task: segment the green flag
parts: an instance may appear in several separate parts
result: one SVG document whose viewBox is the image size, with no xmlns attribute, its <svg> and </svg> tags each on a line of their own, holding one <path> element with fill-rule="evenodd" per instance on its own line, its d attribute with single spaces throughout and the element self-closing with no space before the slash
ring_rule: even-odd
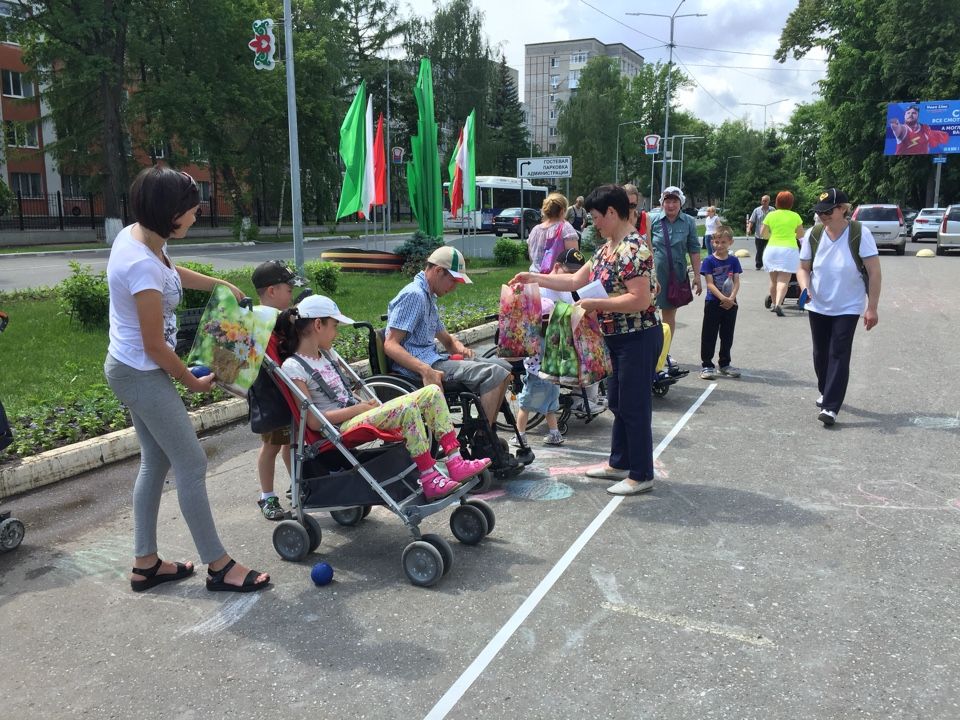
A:
<svg viewBox="0 0 960 720">
<path fill-rule="evenodd" d="M 437 140 L 438 131 L 435 119 L 431 63 L 429 59 L 423 58 L 421 63 L 417 81 L 414 90 L 418 111 L 417 134 L 411 138 L 411 160 L 408 164 L 408 184 L 411 206 L 421 231 L 432 237 L 441 237 L 443 232 L 443 221 L 442 188 Z"/>
<path fill-rule="evenodd" d="M 366 152 L 365 117 L 366 111 L 366 93 L 365 82 L 363 80 L 340 128 L 339 153 L 345 165 L 345 170 L 341 195 L 337 211 L 337 219 L 350 214 L 366 210 L 362 205 Z"/>
</svg>

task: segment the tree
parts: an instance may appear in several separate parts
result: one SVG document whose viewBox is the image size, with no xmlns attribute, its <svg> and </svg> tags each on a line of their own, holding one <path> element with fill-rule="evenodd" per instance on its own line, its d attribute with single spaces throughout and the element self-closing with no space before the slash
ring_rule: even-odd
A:
<svg viewBox="0 0 960 720">
<path fill-rule="evenodd" d="M 525 156 L 528 151 L 528 135 L 523 120 L 523 114 L 516 87 L 510 74 L 505 58 L 502 54 L 491 92 L 491 107 L 487 140 L 494 161 L 490 169 L 493 174 L 512 177 L 516 174 L 516 158 Z"/>
<path fill-rule="evenodd" d="M 126 133 L 126 56 L 129 24 L 141 9 L 140 0 L 77 0 L 67 3 L 56 0 L 34 0 L 11 4 L 12 16 L 3 20 L 3 31 L 15 38 L 22 48 L 24 61 L 40 84 L 61 140 L 47 147 L 62 167 L 72 169 L 102 168 L 99 182 L 104 194 L 107 238 L 109 242 L 121 228 L 120 196 L 127 190 L 128 164 Z"/>
<path fill-rule="evenodd" d="M 960 5 L 952 0 L 918 0 L 905 11 L 903 4 L 892 0 L 877 0 L 869 4 L 862 0 L 801 0 L 783 28 L 776 56 L 782 62 L 791 54 L 796 58 L 804 57 L 812 48 L 822 48 L 827 54 L 827 77 L 820 83 L 825 112 L 817 162 L 824 184 L 846 188 L 854 201 L 897 201 L 910 204 L 927 204 L 933 199 L 931 189 L 933 173 L 929 158 L 883 156 L 887 102 L 951 99 L 960 85 L 960 67 L 954 51 L 956 30 L 960 25 Z M 952 167 L 943 186 L 948 194 L 960 191 L 960 172 Z"/>
<path fill-rule="evenodd" d="M 617 123 L 622 111 L 626 84 L 620 73 L 619 66 L 613 58 L 595 57 L 589 60 L 580 76 L 577 92 L 565 103 L 558 103 L 560 110 L 557 126 L 560 137 L 560 152 L 573 158 L 573 177 L 571 181 L 571 194 L 585 194 L 599 185 L 613 182 L 616 147 Z"/>
</svg>

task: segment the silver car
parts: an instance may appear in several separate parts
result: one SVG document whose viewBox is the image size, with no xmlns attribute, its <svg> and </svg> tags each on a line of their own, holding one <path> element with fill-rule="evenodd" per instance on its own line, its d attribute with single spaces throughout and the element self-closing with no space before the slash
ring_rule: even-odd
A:
<svg viewBox="0 0 960 720">
<path fill-rule="evenodd" d="M 923 238 L 930 238 L 936 241 L 938 230 L 944 214 L 944 208 L 925 208 L 920 210 L 914 219 L 912 230 L 912 241 L 917 242 Z"/>
<path fill-rule="evenodd" d="M 859 221 L 865 226 L 869 228 L 875 239 L 878 249 L 894 249 L 897 255 L 904 255 L 907 238 L 903 233 L 904 225 L 903 215 L 898 205 L 892 204 L 865 204 L 857 207 L 854 211 L 851 219 Z"/>
<path fill-rule="evenodd" d="M 948 250 L 960 250 L 960 203 L 946 207 L 937 236 L 937 246 L 936 251 L 937 255 L 945 255 Z"/>
</svg>

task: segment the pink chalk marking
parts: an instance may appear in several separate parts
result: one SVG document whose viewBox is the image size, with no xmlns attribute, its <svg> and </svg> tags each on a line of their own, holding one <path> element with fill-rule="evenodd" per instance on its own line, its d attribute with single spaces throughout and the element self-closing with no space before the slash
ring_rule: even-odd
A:
<svg viewBox="0 0 960 720">
<path fill-rule="evenodd" d="M 548 468 L 548 472 L 551 477 L 563 475 L 583 475 L 589 470 L 596 469 L 600 469 L 606 466 L 605 462 L 598 464 L 593 464 L 577 466 L 556 466 Z M 658 457 L 654 462 L 655 473 L 658 478 L 669 478 L 669 472 Z"/>
<path fill-rule="evenodd" d="M 503 489 L 497 489 L 484 493 L 471 495 L 471 497 L 484 500 L 490 500 L 505 496 L 508 493 Z"/>
</svg>

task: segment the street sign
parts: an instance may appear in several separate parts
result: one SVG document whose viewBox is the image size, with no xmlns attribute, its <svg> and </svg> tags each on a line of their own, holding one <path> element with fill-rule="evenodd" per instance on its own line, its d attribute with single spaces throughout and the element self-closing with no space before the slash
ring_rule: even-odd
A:
<svg viewBox="0 0 960 720">
<path fill-rule="evenodd" d="M 403 164 L 404 152 L 405 152 L 403 147 L 396 146 L 392 148 L 391 152 L 392 162 L 395 164 Z"/>
<path fill-rule="evenodd" d="M 660 141 L 660 136 L 655 134 L 650 134 L 645 136 L 644 135 L 645 149 L 645 155 L 657 155 Z"/>
<path fill-rule="evenodd" d="M 933 164 L 946 164 L 947 160 L 946 155 L 934 155 L 933 158 Z"/>
<path fill-rule="evenodd" d="M 517 158 L 517 177 L 525 180 L 547 178 L 572 178 L 572 156 L 557 156 L 555 157 L 523 158 Z"/>
</svg>

